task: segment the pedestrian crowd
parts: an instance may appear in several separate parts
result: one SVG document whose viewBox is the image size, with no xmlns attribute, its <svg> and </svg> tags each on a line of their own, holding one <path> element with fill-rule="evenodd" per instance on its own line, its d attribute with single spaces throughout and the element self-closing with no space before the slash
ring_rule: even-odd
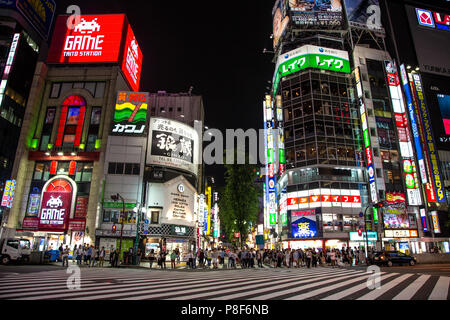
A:
<svg viewBox="0 0 450 320">
<path fill-rule="evenodd" d="M 343 247 L 342 249 L 333 248 L 319 249 L 315 248 L 301 249 L 257 249 L 251 248 L 235 249 L 224 248 L 200 249 L 195 252 L 189 250 L 184 256 L 178 248 L 171 251 L 161 250 L 157 253 L 152 249 L 145 258 L 149 261 L 149 267 L 152 268 L 154 263 L 161 269 L 167 269 L 166 263 L 170 261 L 171 269 L 175 269 L 182 259 L 189 269 L 235 269 L 239 266 L 243 269 L 259 267 L 264 268 L 263 264 L 270 265 L 274 268 L 297 268 L 301 267 L 312 268 L 319 266 L 329 266 L 333 267 L 358 265 L 367 263 L 364 249 Z M 106 251 L 104 247 L 100 249 L 91 245 L 84 244 L 74 247 L 72 261 L 76 260 L 77 265 L 85 265 L 91 267 L 103 267 L 106 255 Z M 144 256 L 140 248 L 136 251 L 135 260 L 133 264 L 133 249 L 124 252 L 121 260 L 119 250 L 111 245 L 109 257 L 110 267 L 117 267 L 121 264 L 132 264 L 140 265 L 141 261 Z M 70 249 L 61 245 L 59 249 L 63 266 L 68 265 Z M 369 261 L 375 252 L 370 248 L 368 254 Z"/>
</svg>

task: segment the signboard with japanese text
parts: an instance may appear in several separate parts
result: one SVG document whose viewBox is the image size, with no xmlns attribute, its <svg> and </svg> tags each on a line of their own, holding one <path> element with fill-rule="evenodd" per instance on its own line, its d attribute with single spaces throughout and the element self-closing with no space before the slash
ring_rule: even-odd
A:
<svg viewBox="0 0 450 320">
<path fill-rule="evenodd" d="M 304 210 L 300 211 L 290 211 L 289 216 L 290 214 L 290 223 L 291 235 L 290 233 L 291 238 L 298 238 L 303 239 L 314 238 L 319 236 L 319 232 L 318 227 L 320 223 L 317 218 L 316 211 L 314 210 Z"/>
<path fill-rule="evenodd" d="M 344 23 L 342 0 L 289 0 L 289 8 L 293 23 L 300 28 L 317 29 L 339 29 L 343 27 Z"/>
<path fill-rule="evenodd" d="M 193 128 L 180 122 L 168 119 L 160 118 L 151 118 L 150 123 L 150 130 L 148 142 L 147 164 L 170 167 L 190 172 L 196 175 L 198 174 L 199 154 L 199 137 L 197 131 Z"/>
<path fill-rule="evenodd" d="M 87 195 L 80 195 L 82 196 L 77 196 L 76 201 L 74 217 L 77 218 L 84 218 L 87 216 L 88 204 L 89 200 L 89 196 Z"/>
<path fill-rule="evenodd" d="M 277 62 L 273 79 L 273 95 L 277 94 L 277 89 L 282 78 L 286 76 L 308 68 L 313 68 L 346 73 L 350 73 L 351 71 L 348 53 L 345 51 L 309 45 L 306 45 L 283 54 L 279 56 Z"/>
<path fill-rule="evenodd" d="M 5 184 L 2 200 L 1 205 L 2 206 L 9 208 L 13 207 L 12 206 L 14 195 L 16 187 L 16 181 L 14 180 L 7 180 Z"/>
<path fill-rule="evenodd" d="M 132 92 L 118 91 L 115 108 L 112 131 L 111 130 L 111 135 L 127 136 L 146 136 L 147 132 L 146 127 L 147 127 L 148 105 L 148 98 L 149 94 L 146 92 Z"/>
<path fill-rule="evenodd" d="M 56 10 L 56 4 L 54 0 L 17 0 L 16 7 L 38 32 L 44 39 L 48 39 L 48 37 Z"/>
</svg>

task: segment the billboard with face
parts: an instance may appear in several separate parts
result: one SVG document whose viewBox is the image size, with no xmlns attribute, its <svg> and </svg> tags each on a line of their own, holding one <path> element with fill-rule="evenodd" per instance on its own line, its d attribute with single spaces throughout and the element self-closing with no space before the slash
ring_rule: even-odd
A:
<svg viewBox="0 0 450 320">
<path fill-rule="evenodd" d="M 299 27 L 304 28 L 322 29 L 325 28 L 343 28 L 343 9 L 341 0 L 289 0 L 289 7 L 293 24 Z"/>
<path fill-rule="evenodd" d="M 190 172 L 197 175 L 198 171 L 199 155 L 199 137 L 197 132 L 191 127 L 182 123 L 173 120 L 162 118 L 152 118 L 150 121 L 150 134 L 148 144 L 147 164 L 170 167 Z"/>
</svg>

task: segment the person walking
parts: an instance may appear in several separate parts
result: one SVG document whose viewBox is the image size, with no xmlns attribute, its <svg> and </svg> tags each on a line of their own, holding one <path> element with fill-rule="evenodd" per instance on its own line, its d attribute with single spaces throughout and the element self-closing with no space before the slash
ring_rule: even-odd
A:
<svg viewBox="0 0 450 320">
<path fill-rule="evenodd" d="M 75 245 L 73 249 L 72 258 L 72 262 L 73 264 L 76 260 L 77 245 Z"/>
<path fill-rule="evenodd" d="M 74 253 L 75 256 L 76 254 L 76 257 L 77 265 L 81 265 L 82 255 L 82 253 L 81 244 L 76 250 Z"/>
<path fill-rule="evenodd" d="M 65 264 L 68 268 L 68 259 L 70 251 L 70 250 L 67 245 L 66 246 L 62 251 L 62 265 L 64 268 Z"/>
<path fill-rule="evenodd" d="M 99 261 L 98 265 L 103 268 L 104 264 L 104 260 L 106 255 L 106 252 L 104 247 L 102 247 L 102 248 L 99 252 L 98 257 Z"/>
<path fill-rule="evenodd" d="M 212 254 L 211 252 L 212 259 L 213 269 L 218 269 L 218 261 L 219 253 L 218 253 L 216 248 L 214 248 Z"/>
<path fill-rule="evenodd" d="M 163 249 L 160 254 L 161 264 L 161 269 L 166 269 L 166 253 Z"/>
<path fill-rule="evenodd" d="M 193 264 L 194 256 L 192 252 L 193 251 L 189 251 L 187 255 L 188 265 L 189 268 L 193 269 Z"/>
<path fill-rule="evenodd" d="M 95 267 L 95 264 L 97 256 L 97 249 L 93 246 L 90 248 L 92 249 L 90 257 L 89 266 L 91 267 Z"/>
<path fill-rule="evenodd" d="M 176 264 L 177 254 L 175 251 L 176 250 L 172 251 L 171 256 L 170 254 L 171 264 L 171 268 L 174 269 L 176 268 Z"/>
<path fill-rule="evenodd" d="M 140 248 L 137 249 L 136 260 L 136 265 L 139 266 L 140 266 L 142 256 L 142 252 Z"/>
<path fill-rule="evenodd" d="M 256 257 L 258 265 L 259 268 L 263 268 L 262 261 L 262 254 L 260 250 L 258 250 L 256 254 Z"/>
<path fill-rule="evenodd" d="M 334 250 L 331 250 L 329 253 L 330 263 L 331 261 L 331 267 L 334 268 L 335 268 L 336 264 L 336 254 Z"/>
<path fill-rule="evenodd" d="M 312 253 L 310 249 L 309 248 L 306 252 L 306 264 L 307 268 L 310 268 L 311 267 Z"/>
</svg>

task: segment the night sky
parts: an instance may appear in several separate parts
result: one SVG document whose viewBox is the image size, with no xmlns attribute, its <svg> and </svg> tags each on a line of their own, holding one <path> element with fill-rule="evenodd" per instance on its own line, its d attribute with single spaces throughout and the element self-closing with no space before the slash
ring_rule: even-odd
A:
<svg viewBox="0 0 450 320">
<path fill-rule="evenodd" d="M 261 128 L 263 124 L 262 102 L 273 73 L 272 54 L 262 54 L 264 47 L 272 51 L 272 40 L 269 38 L 272 32 L 272 17 L 271 13 L 274 1 L 270 0 L 212 1 L 199 0 L 183 1 L 162 1 L 106 0 L 84 1 L 63 0 L 57 2 L 57 12 L 65 15 L 67 6 L 74 4 L 80 6 L 82 14 L 123 13 L 127 15 L 144 56 L 143 61 L 140 90 L 154 93 L 161 89 L 171 93 L 187 92 L 190 86 L 194 86 L 193 93 L 202 95 L 205 108 L 206 126 L 223 130 L 227 128 Z M 222 166 L 208 166 L 207 174 L 214 175 L 221 185 Z"/>
</svg>

